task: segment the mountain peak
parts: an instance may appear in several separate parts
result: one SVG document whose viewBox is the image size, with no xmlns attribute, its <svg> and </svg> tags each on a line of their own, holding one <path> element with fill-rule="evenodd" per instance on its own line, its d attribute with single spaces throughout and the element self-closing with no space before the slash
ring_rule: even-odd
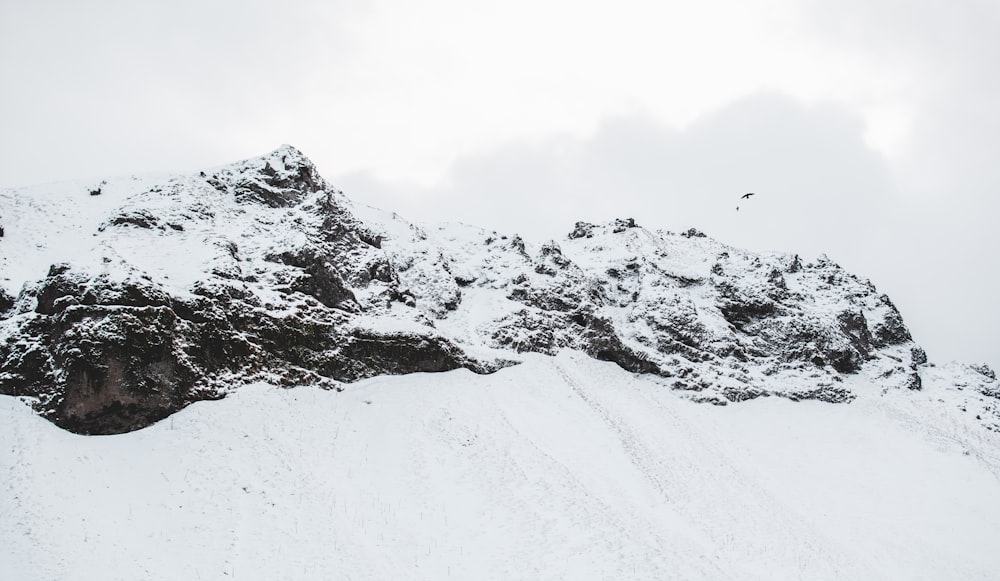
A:
<svg viewBox="0 0 1000 581">
<path fill-rule="evenodd" d="M 273 151 L 259 158 L 265 161 L 265 167 L 270 167 L 276 171 L 302 172 L 303 171 L 313 175 L 319 179 L 318 172 L 313 162 L 304 154 L 300 150 L 289 144 L 284 144 Z"/>
<path fill-rule="evenodd" d="M 300 151 L 294 147 L 286 144 L 265 155 L 241 161 L 222 168 L 211 174 L 201 173 L 215 189 L 233 194 L 239 202 L 254 202 L 273 207 L 286 207 L 299 203 L 306 194 L 332 189 L 322 177 L 313 163 Z"/>
</svg>

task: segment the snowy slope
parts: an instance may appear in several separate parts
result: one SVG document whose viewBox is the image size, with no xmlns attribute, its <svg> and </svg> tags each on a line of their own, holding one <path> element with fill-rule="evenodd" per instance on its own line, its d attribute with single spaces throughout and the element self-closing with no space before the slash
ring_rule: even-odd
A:
<svg viewBox="0 0 1000 581">
<path fill-rule="evenodd" d="M 116 436 L 82 437 L 57 429 L 12 398 L 0 398 L 0 568 L 6 580 L 311 579 L 995 579 L 1000 566 L 1000 505 L 992 501 L 1000 492 L 1000 435 L 967 421 L 959 410 L 935 403 L 947 390 L 931 377 L 919 393 L 901 389 L 881 395 L 861 385 L 872 378 L 854 376 L 859 397 L 849 405 L 767 398 L 725 407 L 700 405 L 678 395 L 658 378 L 633 374 L 569 350 L 554 358 L 530 354 L 523 364 L 483 376 L 464 371 L 375 378 L 351 384 L 341 393 L 305 387 L 288 390 L 262 385 L 246 387 L 222 401 L 197 403 L 148 429 Z"/>
</svg>

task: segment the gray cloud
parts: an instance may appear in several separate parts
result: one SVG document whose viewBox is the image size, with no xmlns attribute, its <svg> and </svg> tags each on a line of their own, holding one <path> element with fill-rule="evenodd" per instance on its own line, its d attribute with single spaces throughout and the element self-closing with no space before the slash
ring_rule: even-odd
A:
<svg viewBox="0 0 1000 581">
<path fill-rule="evenodd" d="M 923 195 L 975 197 L 984 186 L 993 190 L 1000 181 L 1000 110 L 996 107 L 1000 94 L 1000 75 L 996 71 L 996 63 L 1000 61 L 1000 4 L 990 0 L 965 0 L 958 2 L 939 0 L 918 0 L 901 5 L 893 0 L 849 0 L 835 4 L 808 0 L 804 2 L 807 26 L 821 41 L 840 50 L 852 52 L 868 63 L 874 63 L 887 74 L 902 74 L 909 79 L 905 97 L 915 108 L 905 165 L 899 175 L 902 189 Z"/>
<path fill-rule="evenodd" d="M 794 249 L 805 239 L 817 249 L 841 243 L 844 228 L 852 232 L 851 240 L 871 239 L 880 226 L 874 216 L 884 214 L 891 183 L 883 162 L 863 144 L 861 121 L 833 106 L 808 108 L 776 95 L 761 95 L 737 102 L 681 131 L 669 129 L 648 118 L 636 116 L 606 120 L 590 138 L 559 137 L 532 143 L 513 143 L 489 152 L 462 158 L 454 165 L 445 184 L 414 193 L 403 186 L 389 186 L 358 175 L 342 176 L 340 181 L 350 192 L 407 209 L 419 217 L 431 218 L 421 207 L 434 208 L 435 215 L 497 228 L 514 228 L 534 238 L 554 237 L 570 230 L 575 219 L 598 221 L 626 215 L 636 216 L 651 226 L 677 229 L 695 226 L 712 231 L 722 240 L 762 248 Z M 759 196 L 741 203 L 740 194 L 755 191 Z"/>
</svg>

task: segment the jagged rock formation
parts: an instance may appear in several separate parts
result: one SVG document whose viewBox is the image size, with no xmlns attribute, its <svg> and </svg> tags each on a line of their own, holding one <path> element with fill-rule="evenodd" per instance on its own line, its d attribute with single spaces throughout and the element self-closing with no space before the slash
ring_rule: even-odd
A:
<svg viewBox="0 0 1000 581">
<path fill-rule="evenodd" d="M 384 245 L 397 263 L 422 265 L 413 279 L 408 269 L 400 268 L 400 278 L 412 288 L 448 289 L 425 297 L 418 291 L 418 304 L 444 321 L 470 319 L 487 310 L 475 301 L 464 313 L 463 295 L 501 294 L 505 299 L 500 309 L 480 319 L 475 328 L 448 328 L 464 342 L 484 341 L 497 348 L 553 354 L 563 348 L 577 349 L 635 372 L 655 374 L 667 378 L 674 389 L 690 392 L 693 399 L 721 404 L 768 395 L 841 402 L 854 398 L 840 383 L 841 374 L 859 372 L 867 363 L 884 366 L 887 383 L 919 389 L 918 359 L 909 355 L 916 348 L 895 306 L 870 283 L 846 272 L 825 257 L 806 265 L 796 256 L 750 254 L 722 245 L 693 230 L 678 235 L 646 231 L 632 220 L 618 220 L 606 225 L 578 223 L 561 246 L 552 241 L 529 253 L 522 240 L 469 229 L 457 237 L 452 226 L 433 235 L 397 228 Z M 450 296 L 450 304 L 433 304 L 433 297 Z M 455 276 L 462 270 L 475 275 Z"/>
<path fill-rule="evenodd" d="M 301 153 L 287 145 L 270 154 L 209 172 L 150 182 L 136 178 L 104 181 L 98 191 L 0 192 L 14 211 L 0 249 L 1 265 L 22 275 L 0 281 L 0 393 L 24 397 L 54 423 L 78 433 L 116 433 L 144 427 L 197 400 L 217 398 L 246 382 L 265 381 L 286 385 L 316 383 L 330 387 L 374 375 L 466 368 L 484 374 L 515 363 L 519 352 L 553 353 L 575 348 L 633 372 L 660 375 L 667 386 L 697 401 L 723 404 L 764 396 L 849 402 L 855 395 L 841 384 L 843 374 L 870 373 L 883 388 L 921 388 L 920 369 L 928 363 L 889 298 L 824 257 L 806 264 L 797 256 L 749 253 L 725 246 L 693 228 L 679 235 L 648 231 L 629 218 L 602 225 L 577 223 L 565 240 L 538 244 L 465 226 L 418 227 L 392 214 L 354 204 L 324 180 Z M 996 399 L 996 378 L 982 371 L 978 394 Z M 39 212 L 60 218 L 54 231 L 36 231 Z"/>
<path fill-rule="evenodd" d="M 262 379 L 287 385 L 311 382 L 329 386 L 379 374 L 446 370 L 465 367 L 481 373 L 496 370 L 505 361 L 475 359 L 433 329 L 361 325 L 359 314 L 388 310 L 393 302 L 411 302 L 379 246 L 379 237 L 357 221 L 345 208 L 343 196 L 328 185 L 298 151 L 285 147 L 264 158 L 241 163 L 209 175 L 173 180 L 127 195 L 122 206 L 97 226 L 95 252 L 79 262 L 53 265 L 43 279 L 25 284 L 16 300 L 10 300 L 1 349 L 0 393 L 34 398 L 36 408 L 60 426 L 80 433 L 112 433 L 138 429 L 170 414 L 193 401 L 220 397 L 235 385 Z M 157 250 L 142 258 L 126 256 L 142 244 L 141 239 Z"/>
</svg>

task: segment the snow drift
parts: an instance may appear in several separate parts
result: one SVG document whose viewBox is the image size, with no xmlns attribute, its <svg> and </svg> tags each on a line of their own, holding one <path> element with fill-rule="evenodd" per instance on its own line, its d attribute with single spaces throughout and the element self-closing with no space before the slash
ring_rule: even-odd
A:
<svg viewBox="0 0 1000 581">
<path fill-rule="evenodd" d="M 1000 440 L 953 406 L 936 401 L 949 390 L 930 376 L 921 392 L 871 390 L 872 377 L 857 375 L 847 380 L 859 395 L 850 405 L 769 397 L 722 407 L 694 403 L 654 376 L 635 375 L 577 352 L 525 356 L 525 363 L 485 376 L 464 371 L 374 378 L 348 385 L 343 392 L 251 385 L 218 402 L 200 402 L 144 430 L 108 437 L 76 436 L 41 420 L 13 398 L 0 399 L 0 545 L 0 567 L 6 579 L 79 581 L 205 579 L 762 579 L 994 579 L 1000 563 L 994 542 L 1000 537 Z"/>
</svg>

